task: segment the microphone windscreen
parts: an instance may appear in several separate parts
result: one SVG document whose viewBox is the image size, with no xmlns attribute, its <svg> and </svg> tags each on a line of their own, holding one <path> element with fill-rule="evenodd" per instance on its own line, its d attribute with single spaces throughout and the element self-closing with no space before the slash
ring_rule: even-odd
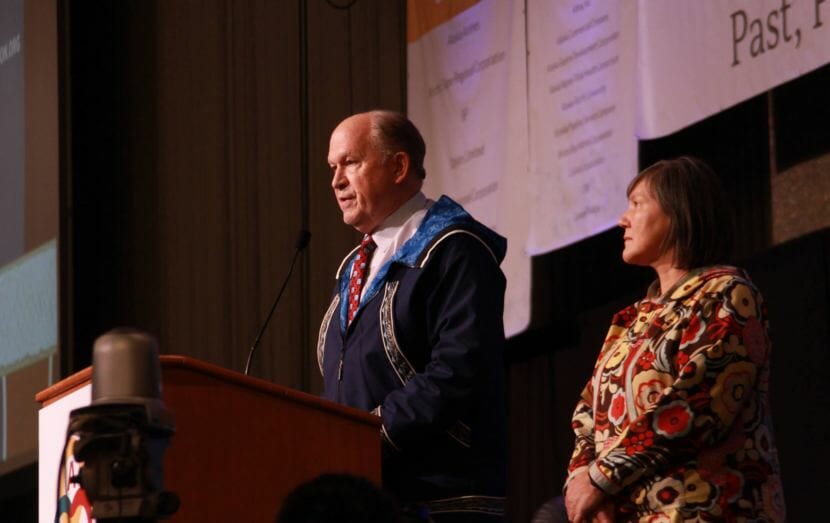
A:
<svg viewBox="0 0 830 523">
<path fill-rule="evenodd" d="M 105 403 L 143 403 L 147 400 L 161 400 L 161 375 L 157 341 L 151 336 L 138 330 L 127 328 L 118 328 L 98 337 L 95 341 L 93 351 L 92 380 L 92 404 Z"/>
<path fill-rule="evenodd" d="M 299 233 L 295 243 L 295 247 L 297 250 L 301 250 L 305 248 L 310 243 L 311 234 L 308 230 L 302 229 Z"/>
</svg>

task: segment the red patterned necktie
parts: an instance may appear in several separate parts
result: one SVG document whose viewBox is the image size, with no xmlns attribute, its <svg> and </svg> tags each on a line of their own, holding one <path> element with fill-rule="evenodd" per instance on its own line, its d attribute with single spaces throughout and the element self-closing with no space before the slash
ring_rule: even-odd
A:
<svg viewBox="0 0 830 523">
<path fill-rule="evenodd" d="M 352 322 L 360 303 L 361 292 L 365 283 L 366 276 L 368 276 L 369 262 L 376 247 L 376 245 L 371 236 L 365 235 L 362 241 L 352 268 L 349 285 L 349 293 L 348 324 Z"/>
</svg>

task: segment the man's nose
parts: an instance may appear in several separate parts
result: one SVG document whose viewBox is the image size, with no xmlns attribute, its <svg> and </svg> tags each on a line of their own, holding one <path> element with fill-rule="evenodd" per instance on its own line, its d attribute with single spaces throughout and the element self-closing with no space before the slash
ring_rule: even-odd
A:
<svg viewBox="0 0 830 523">
<path fill-rule="evenodd" d="M 333 189 L 338 189 L 344 187 L 346 182 L 346 179 L 342 172 L 342 167 L 338 166 L 334 168 L 332 178 L 331 185 Z"/>
</svg>

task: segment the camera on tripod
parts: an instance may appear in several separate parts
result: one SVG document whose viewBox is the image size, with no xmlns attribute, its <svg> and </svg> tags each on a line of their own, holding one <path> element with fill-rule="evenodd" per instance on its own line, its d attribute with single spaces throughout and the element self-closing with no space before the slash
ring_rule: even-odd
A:
<svg viewBox="0 0 830 523">
<path fill-rule="evenodd" d="M 74 458 L 84 466 L 70 480 L 83 488 L 92 506 L 91 516 L 100 522 L 111 521 L 149 522 L 172 515 L 179 507 L 178 495 L 163 490 L 163 455 L 175 430 L 174 417 L 161 400 L 161 385 L 157 343 L 154 338 L 143 332 L 131 329 L 115 329 L 96 339 L 93 351 L 92 384 L 92 400 L 91 405 L 71 411 L 67 434 L 67 442 L 74 438 Z"/>
</svg>

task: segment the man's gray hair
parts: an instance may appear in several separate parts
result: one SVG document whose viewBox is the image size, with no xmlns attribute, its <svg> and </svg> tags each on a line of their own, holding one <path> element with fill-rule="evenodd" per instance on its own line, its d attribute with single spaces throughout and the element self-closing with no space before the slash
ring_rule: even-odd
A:
<svg viewBox="0 0 830 523">
<path fill-rule="evenodd" d="M 398 152 L 405 152 L 410 158 L 410 167 L 420 179 L 424 179 L 426 175 L 423 163 L 426 151 L 425 143 L 421 134 L 412 122 L 404 115 L 396 111 L 384 110 L 375 110 L 369 112 L 371 119 L 371 135 L 375 146 L 388 158 Z"/>
</svg>

